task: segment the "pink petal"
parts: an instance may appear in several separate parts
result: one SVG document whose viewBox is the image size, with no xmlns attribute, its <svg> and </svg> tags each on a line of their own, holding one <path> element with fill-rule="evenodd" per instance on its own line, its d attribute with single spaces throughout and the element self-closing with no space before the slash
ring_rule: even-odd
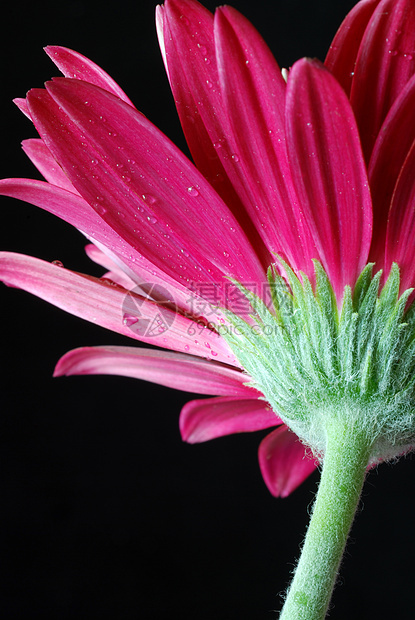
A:
<svg viewBox="0 0 415 620">
<path fill-rule="evenodd" d="M 65 47 L 57 46 L 46 46 L 45 51 L 65 77 L 78 79 L 95 85 L 113 94 L 130 105 L 134 107 L 133 104 L 124 92 L 118 85 L 103 69 L 81 54 Z"/>
<path fill-rule="evenodd" d="M 27 104 L 27 102 L 25 98 L 14 98 L 13 101 L 20 111 L 30 120 L 32 120 L 31 117 Z"/>
<path fill-rule="evenodd" d="M 28 96 L 29 106 L 39 133 L 78 191 L 120 237 L 173 278 L 186 283 L 190 281 L 222 283 L 224 275 L 230 275 L 242 282 L 263 282 L 264 274 L 256 255 L 235 218 L 202 176 L 172 143 L 140 113 L 111 95 L 89 84 L 63 78 L 59 78 L 47 86 L 54 100 L 43 91 L 31 91 Z"/>
<path fill-rule="evenodd" d="M 135 339 L 165 348 L 181 351 L 233 365 L 239 366 L 224 340 L 217 334 L 206 327 L 172 311 L 165 305 L 157 304 L 131 292 L 126 293 L 125 289 L 93 277 L 75 273 L 56 265 L 47 263 L 35 258 L 18 254 L 3 252 L 0 256 L 0 280 L 9 285 L 23 289 L 74 315 L 116 332 Z"/>
<path fill-rule="evenodd" d="M 369 167 L 369 178 L 371 189 L 374 215 L 373 230 L 373 240 L 369 259 L 376 262 L 377 268 L 384 268 L 386 231 L 392 197 L 402 167 L 415 138 L 415 76 L 413 76 L 394 103 L 382 126 L 374 146 Z"/>
<path fill-rule="evenodd" d="M 414 241 L 415 219 L 415 142 L 407 157 L 396 185 L 390 209 L 387 228 L 385 266 L 387 276 L 394 261 L 399 265 L 401 277 L 400 292 L 415 286 L 415 245 Z"/>
<path fill-rule="evenodd" d="M 52 184 L 72 192 L 73 193 L 77 193 L 74 187 L 41 139 L 29 139 L 22 142 L 22 147 L 25 153 L 47 181 Z"/>
<path fill-rule="evenodd" d="M 260 445 L 258 454 L 260 467 L 264 480 L 271 494 L 277 497 L 286 497 L 292 493 L 316 468 L 315 460 L 311 456 L 309 452 L 299 440 L 297 436 L 284 425 L 272 432 L 263 439 Z"/>
<path fill-rule="evenodd" d="M 64 355 L 59 361 L 55 370 L 54 376 L 71 375 L 88 375 L 92 374 L 107 375 L 118 375 L 140 379 L 176 389 L 200 394 L 232 396 L 242 398 L 254 398 L 259 393 L 243 384 L 251 380 L 249 376 L 237 370 L 224 365 L 183 354 L 147 349 L 127 347 L 86 347 L 73 350 Z"/>
<path fill-rule="evenodd" d="M 348 95 L 350 94 L 355 68 L 356 60 L 363 35 L 370 20 L 380 0 L 362 0 L 349 12 L 340 27 L 335 36 L 327 54 L 324 64 L 336 78 Z"/>
<path fill-rule="evenodd" d="M 90 244 L 85 247 L 85 252 L 90 259 L 97 264 L 109 270 L 102 278 L 106 278 L 115 282 L 127 290 L 131 290 L 137 287 L 137 283 L 124 273 L 115 262 L 94 244 Z"/>
<path fill-rule="evenodd" d="M 199 169 L 238 218 L 266 264 L 270 264 L 271 258 L 262 243 L 246 211 L 249 207 L 252 213 L 255 208 L 254 200 L 239 167 L 239 163 L 228 118 L 225 112 L 219 80 L 213 31 L 213 15 L 198 3 L 192 0 L 166 0 L 163 10 L 159 10 L 158 23 L 159 41 L 181 124 L 194 161 Z"/>
<path fill-rule="evenodd" d="M 192 291 L 168 276 L 162 271 L 148 261 L 108 226 L 83 198 L 73 193 L 41 181 L 25 179 L 5 179 L 0 181 L 0 194 L 26 201 L 56 215 L 74 226 L 100 247 L 102 251 L 116 263 L 121 271 L 127 274 L 129 278 L 138 284 L 152 284 L 162 287 L 167 290 L 171 298 L 179 308 L 194 316 L 204 316 L 209 320 L 219 321 L 219 314 L 200 298 L 196 291 Z"/>
<path fill-rule="evenodd" d="M 199 443 L 223 436 L 235 433 L 256 431 L 283 423 L 264 401 L 253 398 L 249 399 L 229 397 L 224 397 L 202 400 L 195 400 L 188 403 L 183 407 L 180 417 L 180 429 L 183 440 L 189 443 Z"/>
<path fill-rule="evenodd" d="M 307 231 L 303 229 L 295 191 L 292 184 L 285 137 L 285 97 L 286 85 L 279 68 L 267 46 L 248 20 L 232 8 L 224 6 L 215 12 L 214 29 L 220 86 L 223 96 L 223 102 L 234 140 L 235 156 L 240 177 L 244 180 L 251 196 L 252 208 L 248 208 L 250 216 L 270 252 L 285 256 L 293 268 L 299 270 L 307 267 Z"/>
<path fill-rule="evenodd" d="M 415 3 L 411 0 L 382 0 L 375 11 L 362 40 L 356 64 L 350 98 L 361 134 L 363 151 L 368 162 L 375 141 L 381 126 L 391 106 L 415 71 Z"/>
<path fill-rule="evenodd" d="M 290 73 L 287 92 L 287 136 L 291 167 L 304 217 L 310 228 L 315 246 L 313 256 L 322 262 L 340 302 L 345 285 L 354 285 L 358 276 L 366 263 L 371 240 L 372 210 L 366 170 L 361 151 L 359 136 L 351 107 L 343 90 L 330 73 L 317 61 L 303 59 L 296 63 Z"/>
</svg>

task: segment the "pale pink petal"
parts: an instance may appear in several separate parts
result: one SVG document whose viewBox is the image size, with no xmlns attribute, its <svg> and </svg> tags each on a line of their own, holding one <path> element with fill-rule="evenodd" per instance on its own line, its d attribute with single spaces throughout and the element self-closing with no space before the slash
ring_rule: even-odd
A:
<svg viewBox="0 0 415 620">
<path fill-rule="evenodd" d="M 47 181 L 52 184 L 72 192 L 73 193 L 78 193 L 50 152 L 41 139 L 27 139 L 22 142 L 22 147 L 25 153 Z"/>
<path fill-rule="evenodd" d="M 415 286 L 415 245 L 414 241 L 415 219 L 415 142 L 406 159 L 396 185 L 388 218 L 386 242 L 385 271 L 387 276 L 394 261 L 399 265 L 401 277 L 400 286 L 401 292 Z"/>
<path fill-rule="evenodd" d="M 392 197 L 401 169 L 415 139 L 415 76 L 413 76 L 394 103 L 381 128 L 373 149 L 368 172 L 372 195 L 374 219 L 373 224 L 373 239 L 369 259 L 376 262 L 377 268 L 384 268 L 386 231 Z"/>
<path fill-rule="evenodd" d="M 382 0 L 374 12 L 363 37 L 356 63 L 350 98 L 360 131 L 363 151 L 368 162 L 370 155 L 381 126 L 391 106 L 415 71 L 415 3 L 411 0 Z"/>
<path fill-rule="evenodd" d="M 213 15 L 198 3 L 191 0 L 167 0 L 159 17 L 159 40 L 171 87 L 182 127 L 193 158 L 198 168 L 223 199 L 242 224 L 252 242 L 256 245 L 258 253 L 268 266 L 272 260 L 262 242 L 246 211 L 247 207 L 253 212 L 255 208 L 254 200 L 239 167 L 238 156 L 235 149 L 234 138 L 224 106 L 219 81 L 213 32 Z"/>
<path fill-rule="evenodd" d="M 137 282 L 133 280 L 107 255 L 103 251 L 93 244 L 90 244 L 85 247 L 85 251 L 87 255 L 92 261 L 108 270 L 102 277 L 113 281 L 128 290 L 131 290 L 137 287 Z"/>
<path fill-rule="evenodd" d="M 339 301 L 341 300 L 345 285 L 354 286 L 358 276 L 366 263 L 372 235 L 372 207 L 365 166 L 360 146 L 359 135 L 351 108 L 344 91 L 330 73 L 317 61 L 304 59 L 297 62 L 291 70 L 287 90 L 287 136 L 291 167 L 305 221 L 309 225 L 315 245 L 314 257 L 322 262 Z"/>
<path fill-rule="evenodd" d="M 225 396 L 211 399 L 190 401 L 183 407 L 179 421 L 182 438 L 189 443 L 198 443 L 234 433 L 257 431 L 283 423 L 280 419 L 263 400 L 239 398 Z"/>
<path fill-rule="evenodd" d="M 381 0 L 362 0 L 348 13 L 336 34 L 330 47 L 325 60 L 325 65 L 337 79 L 344 89 L 349 96 L 355 71 L 355 64 L 362 38 L 375 9 Z"/>
<path fill-rule="evenodd" d="M 173 278 L 186 283 L 192 281 L 201 283 L 212 282 L 220 286 L 224 275 L 232 276 L 242 282 L 262 282 L 264 274 L 254 251 L 237 221 L 203 177 L 175 146 L 142 115 L 130 106 L 92 85 L 64 78 L 60 78 L 46 85 L 54 100 L 43 91 L 31 91 L 28 96 L 29 106 L 39 133 L 78 191 L 120 237 Z"/>
<path fill-rule="evenodd" d="M 91 83 L 113 94 L 130 105 L 134 107 L 132 102 L 114 80 L 101 68 L 86 57 L 79 53 L 68 48 L 57 46 L 46 46 L 45 51 L 64 76 L 69 78 L 73 78 Z"/>
<path fill-rule="evenodd" d="M 187 392 L 211 395 L 223 395 L 244 398 L 255 398 L 259 393 L 245 385 L 251 378 L 240 371 L 212 361 L 208 361 L 189 355 L 164 351 L 127 347 L 106 347 L 86 347 L 73 350 L 64 355 L 59 361 L 54 372 L 54 376 L 99 374 L 100 375 L 118 375 L 140 379 Z"/>
<path fill-rule="evenodd" d="M 219 77 L 225 111 L 228 117 L 234 141 L 235 153 L 234 158 L 236 166 L 248 189 L 252 200 L 252 208 L 248 208 L 250 216 L 270 252 L 284 256 L 295 270 L 305 269 L 309 264 L 307 253 L 310 244 L 307 240 L 308 231 L 303 228 L 295 191 L 292 182 L 285 136 L 285 99 L 286 83 L 274 58 L 263 40 L 247 19 L 230 7 L 225 6 L 215 11 L 214 30 Z"/>
<path fill-rule="evenodd" d="M 154 345 L 195 355 L 234 365 L 239 366 L 223 338 L 208 328 L 172 311 L 168 306 L 150 301 L 131 292 L 126 293 L 125 289 L 93 277 L 75 273 L 56 265 L 47 263 L 35 258 L 18 254 L 3 252 L 0 256 L 0 280 L 9 285 L 25 290 L 74 315 L 121 334 Z"/>
<path fill-rule="evenodd" d="M 299 440 L 297 436 L 284 425 L 275 430 L 265 437 L 260 444 L 258 453 L 261 472 L 265 482 L 271 494 L 277 497 L 287 497 L 316 469 L 316 465 L 315 461 L 309 452 Z"/>
</svg>

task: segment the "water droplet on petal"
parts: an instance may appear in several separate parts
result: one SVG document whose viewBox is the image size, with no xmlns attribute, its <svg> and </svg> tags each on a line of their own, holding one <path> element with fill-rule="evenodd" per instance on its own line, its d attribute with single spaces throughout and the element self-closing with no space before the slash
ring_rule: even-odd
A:
<svg viewBox="0 0 415 620">
<path fill-rule="evenodd" d="M 143 194 L 142 196 L 143 200 L 144 200 L 149 204 L 153 204 L 156 202 L 156 198 L 153 196 L 149 194 Z"/>
<path fill-rule="evenodd" d="M 130 315 L 128 314 L 124 314 L 123 319 L 123 323 L 125 326 L 130 327 L 135 324 L 138 323 L 139 320 L 137 316 Z"/>
<path fill-rule="evenodd" d="M 52 260 L 52 264 L 59 267 L 64 267 L 63 263 L 59 260 L 54 260 L 53 262 Z"/>
<path fill-rule="evenodd" d="M 199 196 L 199 191 L 193 186 L 191 186 L 187 188 L 187 190 L 190 196 L 195 197 Z"/>
<path fill-rule="evenodd" d="M 156 218 L 153 216 L 148 216 L 147 218 L 150 223 L 155 224 L 157 223 L 157 218 Z"/>
<path fill-rule="evenodd" d="M 239 162 L 239 156 L 236 154 L 232 154 L 231 158 L 232 158 L 236 163 Z"/>
<path fill-rule="evenodd" d="M 190 350 L 190 346 L 189 345 L 185 345 L 184 348 L 185 351 L 189 351 Z"/>
<path fill-rule="evenodd" d="M 187 26 L 188 26 L 190 22 L 189 21 L 184 15 L 181 15 L 180 18 L 182 21 L 182 23 L 186 25 Z"/>
</svg>

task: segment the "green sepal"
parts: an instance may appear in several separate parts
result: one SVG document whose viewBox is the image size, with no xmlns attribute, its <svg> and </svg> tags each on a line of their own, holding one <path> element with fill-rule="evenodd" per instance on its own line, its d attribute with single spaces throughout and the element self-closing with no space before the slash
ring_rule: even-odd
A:
<svg viewBox="0 0 415 620">
<path fill-rule="evenodd" d="M 348 416 L 350 424 L 371 435 L 372 460 L 376 462 L 406 452 L 415 442 L 415 313 L 412 306 L 407 308 L 412 288 L 399 295 L 400 281 L 399 268 L 394 264 L 385 283 L 381 288 L 382 272 L 373 273 L 373 264 L 366 265 L 352 290 L 346 285 L 339 305 L 326 273 L 318 261 L 314 261 L 315 276 L 312 281 L 301 272 L 298 277 L 285 261 L 278 258 L 283 277 L 273 265 L 268 271 L 272 302 L 270 308 L 251 291 L 234 282 L 249 301 L 253 309 L 249 320 L 245 321 L 229 312 L 227 317 L 234 329 L 224 336 L 240 362 L 252 378 L 251 384 L 260 391 L 276 413 L 318 454 L 324 454 L 327 424 L 340 416 Z"/>
</svg>

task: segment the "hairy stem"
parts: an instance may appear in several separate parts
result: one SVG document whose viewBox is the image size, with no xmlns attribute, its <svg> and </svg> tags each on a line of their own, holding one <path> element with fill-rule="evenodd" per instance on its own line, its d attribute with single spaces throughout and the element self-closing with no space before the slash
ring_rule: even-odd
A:
<svg viewBox="0 0 415 620">
<path fill-rule="evenodd" d="M 325 618 L 348 536 L 358 504 L 364 480 L 371 447 L 365 433 L 349 424 L 343 423 L 336 419 L 327 430 L 327 445 L 320 484 L 300 559 L 279 620 L 321 620 Z"/>
</svg>

